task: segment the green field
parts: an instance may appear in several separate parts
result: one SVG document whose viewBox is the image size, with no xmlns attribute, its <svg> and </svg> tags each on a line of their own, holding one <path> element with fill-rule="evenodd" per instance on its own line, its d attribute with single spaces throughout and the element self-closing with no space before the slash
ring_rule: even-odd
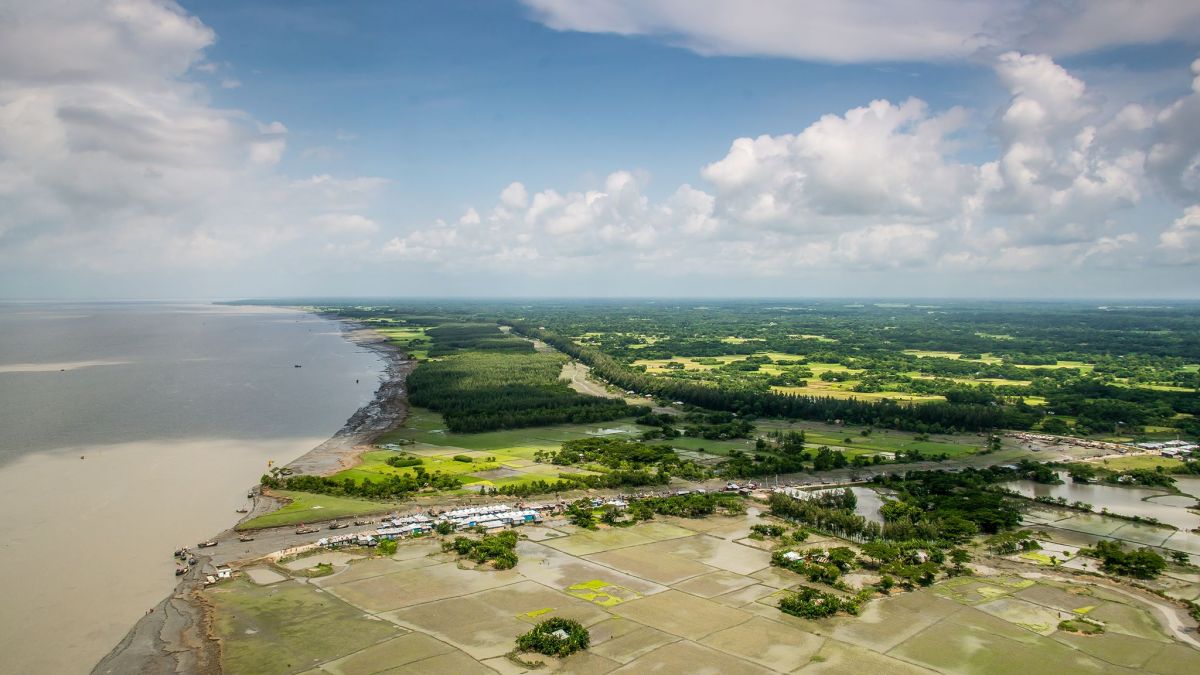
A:
<svg viewBox="0 0 1200 675">
<path fill-rule="evenodd" d="M 310 669 L 312 663 L 349 654 L 408 632 L 401 627 L 366 616 L 358 609 L 313 586 L 294 581 L 287 581 L 267 586 L 258 586 L 243 578 L 206 593 L 215 609 L 214 631 L 221 640 L 221 659 L 226 673 L 298 673 Z"/>
<path fill-rule="evenodd" d="M 427 358 L 431 340 L 425 334 L 425 327 L 385 328 L 375 328 L 381 334 L 387 337 L 389 341 L 399 346 L 414 359 L 421 360 Z"/>
<path fill-rule="evenodd" d="M 297 524 L 303 522 L 325 520 L 368 514 L 386 512 L 397 507 L 396 503 L 371 501 L 312 493 L 282 490 L 277 490 L 272 493 L 291 501 L 279 510 L 247 521 L 237 526 L 238 530 L 263 528 Z"/>
<path fill-rule="evenodd" d="M 1094 464 L 1116 471 L 1127 471 L 1135 469 L 1154 469 L 1161 466 L 1168 470 L 1183 465 L 1181 460 L 1154 455 L 1140 455 L 1132 456 L 1109 458 Z"/>
</svg>

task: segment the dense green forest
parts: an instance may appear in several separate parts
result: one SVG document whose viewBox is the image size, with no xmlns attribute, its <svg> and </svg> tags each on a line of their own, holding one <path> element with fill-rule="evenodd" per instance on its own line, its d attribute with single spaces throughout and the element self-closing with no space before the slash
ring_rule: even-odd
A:
<svg viewBox="0 0 1200 675">
<path fill-rule="evenodd" d="M 447 325 L 429 329 L 426 334 L 434 340 L 429 354 L 441 356 L 423 364 L 408 377 L 411 403 L 442 413 L 450 430 L 454 432 L 473 432 L 570 422 L 577 423 L 610 420 L 634 414 L 635 410 L 620 400 L 586 396 L 573 391 L 559 379 L 566 356 L 553 353 L 535 353 L 529 341 L 503 334 L 496 325 Z"/>
</svg>

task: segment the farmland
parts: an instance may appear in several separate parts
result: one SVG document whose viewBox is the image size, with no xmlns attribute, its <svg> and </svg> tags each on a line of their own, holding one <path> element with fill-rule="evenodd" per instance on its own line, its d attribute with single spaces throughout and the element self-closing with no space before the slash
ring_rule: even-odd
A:
<svg viewBox="0 0 1200 675">
<path fill-rule="evenodd" d="M 522 672 L 528 668 L 508 657 L 516 637 L 547 617 L 578 620 L 592 636 L 589 648 L 563 659 L 540 657 L 552 671 L 824 672 L 831 669 L 882 672 L 1039 672 L 1049 662 L 1076 672 L 1103 672 L 1121 668 L 1166 675 L 1200 669 L 1200 651 L 1178 641 L 1147 602 L 1094 584 L 1046 577 L 1034 580 L 1006 572 L 945 579 L 925 589 L 874 599 L 859 615 L 806 620 L 780 612 L 779 599 L 812 585 L 799 574 L 770 565 L 770 551 L 750 536 L 752 525 L 774 521 L 752 512 L 742 516 L 714 516 L 699 520 L 669 517 L 628 528 L 582 530 L 559 520 L 520 529 L 517 566 L 507 571 L 464 569 L 432 539 L 403 542 L 394 555 L 338 561 L 331 576 L 232 580 L 204 592 L 215 608 L 215 632 L 222 642 L 222 662 L 229 672 L 292 673 L 454 672 L 459 673 Z M 1074 629 L 1084 616 L 1104 631 L 1082 637 Z M 815 536 L 805 543 L 814 547 L 833 545 L 837 540 Z"/>
</svg>

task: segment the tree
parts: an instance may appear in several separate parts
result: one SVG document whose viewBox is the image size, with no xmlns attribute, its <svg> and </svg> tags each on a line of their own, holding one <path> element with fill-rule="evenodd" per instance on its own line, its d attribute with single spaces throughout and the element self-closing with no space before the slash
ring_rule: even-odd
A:
<svg viewBox="0 0 1200 675">
<path fill-rule="evenodd" d="M 379 541 L 376 548 L 379 554 L 385 556 L 390 556 L 396 553 L 398 546 L 397 540 L 385 539 L 380 541 Z"/>
<path fill-rule="evenodd" d="M 555 617 L 540 622 L 528 632 L 518 637 L 516 641 L 518 650 L 535 652 L 551 656 L 564 657 L 588 647 L 590 643 L 590 636 L 586 628 L 577 620 Z"/>
</svg>

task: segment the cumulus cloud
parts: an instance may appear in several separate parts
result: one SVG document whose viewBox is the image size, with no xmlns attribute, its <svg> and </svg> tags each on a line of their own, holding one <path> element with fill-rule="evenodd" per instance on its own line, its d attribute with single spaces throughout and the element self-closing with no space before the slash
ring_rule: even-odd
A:
<svg viewBox="0 0 1200 675">
<path fill-rule="evenodd" d="M 1145 147 L 1152 137 L 1186 146 L 1191 130 L 1172 129 L 1173 114 L 1193 103 L 1193 95 L 1162 108 L 1134 102 L 1107 115 L 1085 83 L 1047 56 L 1007 52 L 995 58 L 996 80 L 1010 93 L 1007 102 L 992 113 L 954 108 L 936 112 L 918 98 L 895 103 L 880 99 L 841 114 L 825 115 L 796 133 L 735 139 L 725 155 L 700 169 L 708 188 L 684 184 L 656 203 L 646 195 L 646 178 L 628 171 L 614 171 L 592 189 L 562 193 L 550 187 L 531 194 L 521 182 L 504 188 L 486 221 L 466 216 L 453 225 L 442 222 L 393 239 L 383 248 L 388 255 L 446 265 L 461 265 L 464 259 L 511 270 L 534 258 L 541 273 L 587 269 L 647 269 L 663 275 L 684 267 L 695 274 L 782 276 L 813 269 L 921 269 L 951 273 L 1125 267 L 1145 259 L 1156 236 L 1140 237 L 1135 207 L 1170 187 L 1186 185 L 1189 163 L 1173 165 L 1184 177 L 1175 183 L 1148 174 Z M 1158 238 L 1160 253 L 1181 264 L 1196 263 L 1200 216 L 1194 207 Z M 972 163 L 961 158 L 959 137 L 973 113 L 989 123 L 996 158 Z"/>
<path fill-rule="evenodd" d="M 1173 263 L 1182 264 L 1192 264 L 1200 262 L 1200 205 L 1195 205 L 1186 209 L 1182 216 L 1174 221 L 1168 229 L 1161 233 L 1159 240 L 1159 249 L 1165 253 L 1168 260 Z"/>
<path fill-rule="evenodd" d="M 841 115 L 826 115 L 799 134 L 736 139 L 725 157 L 707 166 L 702 174 L 720 190 L 731 217 L 757 223 L 777 223 L 800 229 L 815 227 L 814 214 L 833 215 L 892 214 L 923 218 L 939 218 L 959 208 L 959 197 L 974 181 L 974 168 L 949 159 L 954 145 L 951 137 L 965 121 L 965 112 L 958 108 L 932 116 L 923 100 L 911 99 L 897 105 L 881 99 Z"/>
<path fill-rule="evenodd" d="M 244 112 L 213 107 L 206 88 L 192 79 L 193 70 L 206 66 L 204 51 L 215 40 L 214 32 L 171 0 L 0 0 L 0 211 L 0 265 L 11 271 L 23 265 L 107 272 L 225 268 L 310 236 L 370 228 L 366 217 L 335 213 L 365 208 L 364 199 L 379 186 L 377 179 L 319 177 L 296 181 L 279 174 L 276 168 L 287 150 L 288 129 L 279 121 L 258 122 Z"/>
<path fill-rule="evenodd" d="M 838 62 L 941 60 L 1010 49 L 1059 55 L 1079 54 L 1108 47 L 1155 43 L 1175 39 L 1195 40 L 1200 31 L 1200 6 L 1190 0 L 1094 0 L 1030 4 L 1027 0 L 929 0 L 883 3 L 865 0 L 814 3 L 779 0 L 523 0 L 535 19 L 555 30 L 648 36 L 707 55 L 767 56 Z"/>
</svg>

